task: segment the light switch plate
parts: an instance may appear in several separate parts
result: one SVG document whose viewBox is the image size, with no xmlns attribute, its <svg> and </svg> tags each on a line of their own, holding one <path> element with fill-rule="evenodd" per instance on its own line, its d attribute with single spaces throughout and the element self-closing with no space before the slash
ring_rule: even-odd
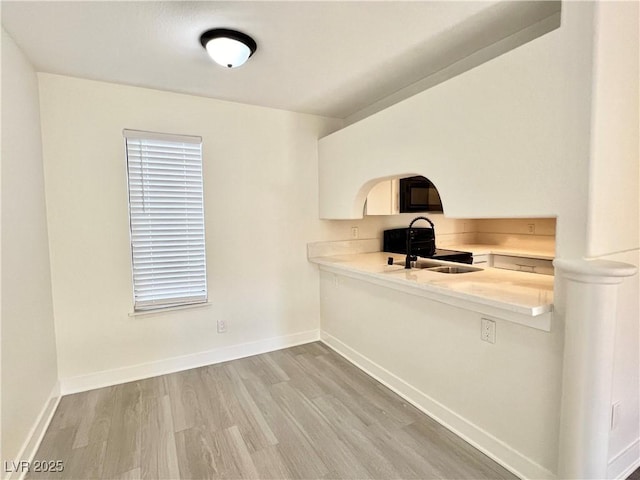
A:
<svg viewBox="0 0 640 480">
<path fill-rule="evenodd" d="M 621 402 L 617 402 L 612 405 L 611 422 L 611 426 L 610 430 L 615 430 L 618 426 L 620 422 L 621 408 Z"/>
</svg>

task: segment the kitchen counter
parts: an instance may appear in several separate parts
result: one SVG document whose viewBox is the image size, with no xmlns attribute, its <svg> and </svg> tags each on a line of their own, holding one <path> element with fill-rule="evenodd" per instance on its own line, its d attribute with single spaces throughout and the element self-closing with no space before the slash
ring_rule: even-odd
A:
<svg viewBox="0 0 640 480">
<path fill-rule="evenodd" d="M 406 270 L 402 265 L 387 265 L 387 257 L 393 257 L 395 262 L 404 263 L 404 255 L 381 252 L 311 257 L 309 261 L 319 265 L 321 270 L 359 279 L 437 301 L 549 332 L 553 307 L 553 294 L 554 278 L 550 276 L 483 267 L 481 271 L 459 274 L 447 274 L 421 269 Z M 461 265 L 449 262 L 437 262 L 446 265 Z"/>
<path fill-rule="evenodd" d="M 555 253 L 553 249 L 546 249 L 542 247 L 512 247 L 499 245 L 477 244 L 458 244 L 454 245 L 443 247 L 444 248 L 470 252 L 475 255 L 495 254 L 519 257 L 532 258 L 544 260 L 553 260 L 555 256 Z"/>
</svg>

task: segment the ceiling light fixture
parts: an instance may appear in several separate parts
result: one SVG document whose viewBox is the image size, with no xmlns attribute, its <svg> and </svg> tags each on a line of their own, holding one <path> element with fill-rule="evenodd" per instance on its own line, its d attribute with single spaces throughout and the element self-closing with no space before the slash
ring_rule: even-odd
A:
<svg viewBox="0 0 640 480">
<path fill-rule="evenodd" d="M 257 50 L 257 44 L 253 39 L 244 33 L 228 29 L 212 29 L 203 33 L 200 38 L 200 42 L 210 56 L 215 62 L 224 67 L 233 68 L 240 66 L 245 63 L 250 56 Z"/>
</svg>

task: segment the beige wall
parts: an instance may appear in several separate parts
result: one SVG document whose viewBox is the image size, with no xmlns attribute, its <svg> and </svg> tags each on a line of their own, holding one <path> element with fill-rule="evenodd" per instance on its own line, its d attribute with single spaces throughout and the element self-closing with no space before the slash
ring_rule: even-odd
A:
<svg viewBox="0 0 640 480">
<path fill-rule="evenodd" d="M 39 417 L 49 404 L 50 398 L 56 394 L 57 374 L 48 244 L 41 145 L 37 78 L 33 68 L 13 41 L 2 29 L 2 235 L 2 256 L 1 393 L 2 412 L 0 461 L 17 461 L 26 458 L 19 458 Z"/>
<path fill-rule="evenodd" d="M 45 181 L 49 224 L 54 306 L 62 386 L 83 376 L 112 372 L 101 380 L 118 382 L 139 374 L 163 373 L 166 369 L 193 366 L 192 361 L 211 361 L 217 352 L 238 345 L 301 334 L 319 329 L 318 273 L 306 259 L 306 244 L 321 237 L 323 228 L 317 218 L 317 138 L 340 126 L 336 120 L 203 98 L 40 73 Z M 127 200 L 127 181 L 122 132 L 124 128 L 202 136 L 208 285 L 211 306 L 153 315 L 131 317 L 132 295 Z M 217 319 L 226 320 L 228 333 L 218 335 L 216 328 Z"/>
</svg>

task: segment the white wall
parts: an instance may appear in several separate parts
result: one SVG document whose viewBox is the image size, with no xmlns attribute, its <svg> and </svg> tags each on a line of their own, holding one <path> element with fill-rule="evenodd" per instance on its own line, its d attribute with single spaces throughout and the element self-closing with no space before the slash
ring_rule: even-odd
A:
<svg viewBox="0 0 640 480">
<path fill-rule="evenodd" d="M 542 332 L 496 318 L 496 344 L 480 341 L 480 314 L 354 279 L 340 276 L 335 282 L 333 274 L 322 272 L 321 279 L 322 332 L 331 336 L 326 341 L 376 375 L 386 379 L 388 383 L 458 433 L 526 478 L 550 478 L 556 466 L 563 330 L 554 324 L 551 332 Z"/>
<path fill-rule="evenodd" d="M 320 140 L 320 215 L 324 218 L 358 218 L 367 192 L 375 180 L 401 174 L 422 174 L 437 184 L 447 216 L 458 218 L 506 217 L 557 217 L 556 255 L 562 258 L 602 257 L 638 265 L 639 208 L 638 187 L 638 2 L 563 2 L 561 28 Z M 639 290 L 637 276 L 626 281 L 620 289 L 613 397 L 622 403 L 623 425 L 611 433 L 609 476 L 620 474 L 640 461 L 638 383 L 639 362 L 638 331 Z M 322 328 L 334 328 L 341 341 L 373 358 L 384 358 L 383 366 L 396 362 L 396 376 L 419 382 L 407 366 L 398 365 L 382 336 L 368 331 L 372 323 L 366 314 L 354 314 L 350 325 L 340 325 L 340 312 L 350 305 L 335 297 L 336 306 L 323 296 Z M 542 457 L 531 445 L 518 444 L 495 425 L 487 428 L 523 453 L 555 472 L 554 462 Z M 542 407 L 529 411 L 525 422 L 549 422 L 548 412 Z M 556 312 L 554 328 L 562 328 L 563 291 L 556 291 Z M 558 378 L 562 348 L 554 350 L 558 360 L 545 365 L 550 378 Z M 558 445 L 553 432 L 546 431 L 547 454 Z M 480 413 L 477 422 L 491 422 Z M 559 396 L 548 400 L 559 403 Z"/>
<path fill-rule="evenodd" d="M 640 146 L 639 142 L 640 122 L 639 68 L 640 8 L 639 2 L 601 2 L 597 7 L 594 54 L 595 58 L 593 88 L 592 147 L 589 183 L 588 256 L 595 257 L 640 248 Z"/>
<path fill-rule="evenodd" d="M 57 384 L 56 347 L 55 343 L 43 174 L 37 77 L 34 69 L 6 32 L 2 29 L 2 256 L 2 311 L 1 340 L 2 444 L 1 461 L 16 461 L 27 458 L 19 458 L 41 414 L 48 406 Z"/>
<path fill-rule="evenodd" d="M 615 346 L 612 397 L 612 404 L 619 403 L 620 407 L 617 427 L 611 431 L 609 441 L 609 478 L 627 478 L 622 473 L 629 474 L 631 466 L 640 467 L 640 282 L 638 274 L 626 280 L 620 285 L 616 318 Z M 600 257 L 604 259 L 640 266 L 640 250 Z"/>
<path fill-rule="evenodd" d="M 640 121 L 639 70 L 640 6 L 639 2 L 600 2 L 596 9 L 592 153 L 589 183 L 588 256 L 629 263 L 640 267 Z M 620 404 L 620 421 L 617 428 L 611 432 L 609 452 L 610 463 L 609 476 L 619 475 L 631 463 L 640 464 L 640 286 L 637 275 L 621 284 L 616 324 L 616 343 L 612 402 Z"/>
<path fill-rule="evenodd" d="M 317 329 L 319 308 L 317 272 L 305 259 L 306 242 L 349 238 L 351 225 L 359 225 L 361 238 L 379 236 L 381 229 L 406 224 L 407 218 L 317 221 L 318 203 L 316 139 L 340 127 L 340 121 L 220 101 L 44 74 L 40 78 L 47 206 L 60 376 L 65 380 L 121 368 L 112 378 L 126 378 L 134 366 Z M 638 264 L 637 226 L 630 222 L 616 223 L 619 239 L 602 234 L 610 223 L 610 212 L 634 201 L 633 171 L 637 180 L 637 161 L 629 163 L 633 117 L 620 117 L 624 144 L 611 151 L 621 128 L 606 129 L 607 121 L 594 125 L 603 130 L 590 171 L 588 165 L 591 98 L 591 45 L 592 5 L 564 3 L 562 28 L 422 94 L 423 108 L 416 118 L 400 104 L 389 109 L 396 128 L 389 132 L 386 122 L 367 119 L 383 145 L 390 134 L 397 136 L 388 149 L 370 142 L 372 156 L 339 158 L 330 171 L 322 164 L 321 175 L 339 189 L 352 178 L 343 169 L 353 167 L 358 180 L 345 190 L 366 194 L 365 183 L 371 178 L 404 173 L 432 176 L 443 196 L 449 217 L 558 215 L 559 250 L 566 256 L 601 255 Z M 3 454 L 23 441 L 27 432 L 6 443 L 7 418 L 30 428 L 55 384 L 55 351 L 47 273 L 46 230 L 39 155 L 37 95 L 33 70 L 3 33 L 3 161 L 2 170 L 3 247 L 2 316 Z M 121 131 L 124 127 L 204 136 L 204 143 L 210 307 L 146 317 L 128 317 L 132 310 L 124 153 Z M 424 372 L 409 364 L 411 380 L 518 449 L 545 468 L 553 470 L 560 352 L 557 332 L 532 340 L 528 328 L 506 326 L 505 343 L 486 354 L 469 335 L 477 336 L 476 321 L 464 312 L 456 322 L 442 306 L 435 308 L 446 321 L 432 327 L 439 336 L 460 335 L 470 353 L 514 383 L 519 366 L 533 373 L 532 385 L 547 388 L 526 413 L 528 438 L 506 427 L 494 414 L 485 416 L 465 401 L 459 384 L 424 384 Z M 637 277 L 623 289 L 618 322 L 614 399 L 624 401 L 625 425 L 612 435 L 610 457 L 625 451 L 638 438 L 637 399 Z M 12 192 L 29 197 L 20 218 L 29 218 L 30 235 L 13 247 L 33 250 L 28 266 L 36 268 L 40 302 L 19 307 L 37 310 L 25 323 L 7 323 L 7 298 L 21 299 L 27 290 L 12 295 L 21 283 L 5 276 L 12 271 L 5 239 L 9 225 L 5 198 Z M 367 335 L 347 322 L 322 325 L 375 357 L 386 349 L 388 336 Z M 628 79 L 628 65 L 610 67 L 617 73 L 608 77 L 607 54 L 596 60 L 595 82 L 601 95 L 592 108 L 606 120 L 608 86 L 621 75 Z M 5 360 L 16 348 L 7 341 L 17 333 L 4 330 L 19 327 L 21 340 L 33 321 L 40 333 L 26 344 L 31 356 L 18 366 Z M 44 382 L 28 386 L 27 401 L 17 405 L 6 382 L 40 374 Z M 336 194 L 334 207 L 355 218 L 361 213 L 362 202 Z M 596 51 L 606 52 L 611 33 L 634 34 L 628 22 L 622 29 L 605 30 L 596 40 Z M 372 311 L 364 299 L 353 310 L 375 323 L 386 310 Z M 486 392 L 477 383 L 472 386 L 486 407 L 503 386 Z M 461 229 L 459 222 L 442 217 L 440 231 L 455 233 Z M 217 318 L 227 319 L 229 332 L 221 336 L 214 331 Z M 258 200 L 237 195 L 239 186 L 249 186 Z M 19 164 L 6 151 L 11 148 L 26 150 Z M 622 168 L 623 189 L 607 175 Z M 510 350 L 519 342 L 529 349 L 525 358 Z M 408 307 L 408 322 L 416 322 L 416 307 Z M 448 371 L 440 361 L 436 372 L 462 371 L 461 364 Z M 31 140 L 11 147 L 9 130 L 15 138 Z M 517 409 L 509 404 L 505 418 L 516 418 Z M 372 140 L 355 136 L 354 152 L 360 152 L 358 143 Z M 29 374 L 28 369 L 43 364 L 43 371 Z M 430 149 L 415 157 L 412 152 L 428 145 Z M 610 16 L 609 28 L 623 19 Z M 349 312 L 340 309 L 328 322 Z M 633 84 L 623 84 L 623 92 L 631 92 Z M 257 231 L 258 243 L 248 237 Z M 16 241 L 19 228 L 10 235 Z M 627 248 L 631 253 L 613 254 Z"/>
<path fill-rule="evenodd" d="M 60 375 L 63 386 L 80 376 L 124 369 L 74 385 L 94 386 L 96 381 L 119 381 L 142 372 L 161 373 L 172 365 L 170 360 L 236 345 L 317 330 L 319 319 L 318 277 L 315 267 L 306 262 L 306 243 L 317 240 L 322 231 L 317 215 L 317 138 L 340 126 L 338 121 L 317 117 L 190 96 L 40 73 L 45 178 Z M 126 167 L 122 128 L 202 136 L 208 282 L 211 306 L 157 315 L 130 317 L 132 298 L 128 220 Z M 216 333 L 216 320 L 226 319 L 228 333 Z M 155 371 L 152 362 L 164 362 Z M 175 365 L 190 366 L 190 359 Z"/>
<path fill-rule="evenodd" d="M 365 196 L 376 179 L 405 174 L 422 174 L 434 182 L 441 196 L 446 216 L 456 218 L 527 217 L 557 217 L 558 254 L 581 257 L 586 251 L 586 211 L 590 128 L 593 3 L 567 3 L 563 4 L 562 27 L 518 48 L 320 140 L 320 217 L 325 218 L 360 218 Z"/>
</svg>

